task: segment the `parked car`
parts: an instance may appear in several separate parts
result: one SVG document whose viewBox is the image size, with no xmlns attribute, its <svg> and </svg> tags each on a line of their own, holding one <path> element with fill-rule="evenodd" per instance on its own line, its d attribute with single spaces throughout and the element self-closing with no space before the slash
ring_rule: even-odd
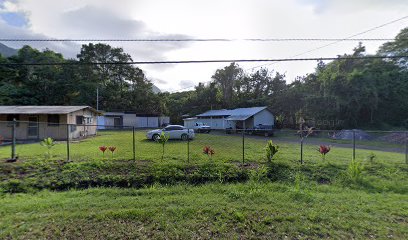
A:
<svg viewBox="0 0 408 240">
<path fill-rule="evenodd" d="M 273 136 L 274 134 L 273 126 L 271 125 L 266 125 L 261 124 L 254 126 L 254 128 L 249 130 L 248 129 L 248 134 L 253 135 L 258 135 L 267 136 L 265 137 Z"/>
<path fill-rule="evenodd" d="M 162 132 L 163 132 L 168 135 L 169 135 L 169 139 L 178 139 L 185 140 L 192 139 L 195 137 L 194 130 L 192 129 L 188 129 L 183 126 L 179 125 L 169 125 L 162 129 L 157 129 L 147 132 L 146 136 L 147 138 L 155 141 L 159 139 Z"/>
<path fill-rule="evenodd" d="M 193 128 L 195 132 L 200 133 L 210 133 L 211 129 L 211 127 L 201 122 L 197 122 Z"/>
</svg>

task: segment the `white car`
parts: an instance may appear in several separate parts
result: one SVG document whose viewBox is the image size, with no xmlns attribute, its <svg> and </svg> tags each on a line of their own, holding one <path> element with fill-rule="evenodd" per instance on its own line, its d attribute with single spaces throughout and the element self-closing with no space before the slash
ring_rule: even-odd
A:
<svg viewBox="0 0 408 240">
<path fill-rule="evenodd" d="M 193 128 L 195 131 L 195 132 L 200 133 L 210 133 L 211 129 L 211 127 L 201 122 L 199 122 L 195 123 L 195 126 L 193 126 Z"/>
<path fill-rule="evenodd" d="M 147 138 L 155 141 L 159 138 L 160 138 L 161 133 L 163 132 L 169 136 L 169 139 L 178 139 L 185 140 L 192 139 L 195 137 L 194 130 L 192 129 L 188 129 L 183 126 L 179 125 L 169 125 L 162 129 L 150 130 L 152 131 L 147 132 L 146 136 Z"/>
</svg>

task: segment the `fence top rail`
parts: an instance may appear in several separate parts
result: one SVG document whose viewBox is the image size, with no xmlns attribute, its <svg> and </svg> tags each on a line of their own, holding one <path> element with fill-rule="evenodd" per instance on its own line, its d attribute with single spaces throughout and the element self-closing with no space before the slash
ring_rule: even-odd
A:
<svg viewBox="0 0 408 240">
<path fill-rule="evenodd" d="M 107 128 L 107 130 L 114 129 L 133 129 L 131 128 L 140 129 L 160 129 L 165 128 L 160 126 L 156 127 L 140 127 L 129 125 L 119 125 L 121 126 L 98 124 L 85 124 L 63 123 L 56 123 L 50 122 L 36 121 L 36 123 L 40 125 L 59 126 L 65 126 L 70 125 L 68 126 L 89 127 L 96 127 Z M 317 133 L 321 132 L 336 133 L 343 131 L 363 131 L 367 133 L 408 133 L 408 129 L 406 130 L 375 130 L 353 129 L 313 129 L 313 132 Z M 257 128 L 236 128 L 216 129 L 210 128 L 211 130 L 222 131 L 228 130 L 239 131 L 273 131 L 277 133 L 298 133 L 303 130 L 297 129 L 285 129 L 267 128 L 263 129 Z M 12 124 L 13 122 L 18 123 L 26 124 L 33 123 L 32 121 L 14 120 L 16 121 L 0 121 L 0 124 Z M 198 129 L 191 127 L 185 127 L 188 129 L 198 130 Z M 307 129 L 304 129 L 303 132 L 307 131 Z"/>
<path fill-rule="evenodd" d="M 311 131 L 315 133 L 324 132 L 333 133 L 333 132 L 337 133 L 343 131 L 347 131 L 351 132 L 355 131 L 356 132 L 362 131 L 368 133 L 408 133 L 408 130 L 373 130 L 353 129 L 341 129 L 337 130 L 327 129 L 314 129 Z M 269 129 L 249 128 L 229 128 L 225 129 L 210 129 L 212 130 L 225 131 L 223 130 L 243 131 L 273 131 L 277 133 L 297 133 L 302 132 L 302 130 L 298 129 L 277 129 L 275 128 Z M 303 129 L 303 133 L 308 131 L 307 129 Z M 195 128 L 191 128 L 189 129 L 193 129 Z"/>
<path fill-rule="evenodd" d="M 41 125 L 60 126 L 81 126 L 96 127 L 115 128 L 132 128 L 135 126 L 130 126 L 125 125 L 121 126 L 108 125 L 96 124 L 82 124 L 64 123 L 57 123 L 49 122 L 35 121 L 35 123 Z M 12 124 L 13 122 L 18 123 L 26 124 L 33 123 L 32 121 L 27 121 L 18 120 L 14 121 L 0 121 L 0 125 L 1 123 L 6 124 Z"/>
</svg>

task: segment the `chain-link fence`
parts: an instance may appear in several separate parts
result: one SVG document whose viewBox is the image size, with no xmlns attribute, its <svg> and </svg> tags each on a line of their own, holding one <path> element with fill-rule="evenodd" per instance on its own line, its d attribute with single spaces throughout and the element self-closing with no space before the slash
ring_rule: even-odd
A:
<svg viewBox="0 0 408 240">
<path fill-rule="evenodd" d="M 263 162 L 267 160 L 265 147 L 270 139 L 279 147 L 276 158 L 303 163 L 321 161 L 347 161 L 353 158 L 368 161 L 383 161 L 408 164 L 408 131 L 378 131 L 344 130 L 339 131 L 325 130 L 302 131 L 292 130 L 233 129 L 221 130 L 211 130 L 205 133 L 199 133 L 191 129 L 175 129 L 164 132 L 171 137 L 164 145 L 154 139 L 161 135 L 161 130 L 150 132 L 150 129 L 140 129 L 129 126 L 79 125 L 16 121 L 0 122 L 0 158 L 12 161 L 18 159 L 30 160 L 43 158 L 57 160 L 84 161 L 96 159 L 166 161 L 181 161 L 185 162 L 216 161 L 244 163 L 257 162 Z"/>
</svg>

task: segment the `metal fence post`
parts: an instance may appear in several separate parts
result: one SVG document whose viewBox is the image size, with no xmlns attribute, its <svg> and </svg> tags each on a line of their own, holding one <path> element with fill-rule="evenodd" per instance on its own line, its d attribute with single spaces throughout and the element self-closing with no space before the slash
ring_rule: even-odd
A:
<svg viewBox="0 0 408 240">
<path fill-rule="evenodd" d="M 11 159 L 15 159 L 16 155 L 16 148 L 15 150 L 16 144 L 16 119 L 13 119 L 12 128 L 12 144 L 11 155 Z"/>
<path fill-rule="evenodd" d="M 242 164 L 245 164 L 245 129 L 243 129 L 242 134 Z"/>
<path fill-rule="evenodd" d="M 354 160 L 355 160 L 355 156 L 356 146 L 355 131 L 354 129 L 353 131 L 353 157 L 352 155 L 353 159 Z"/>
<path fill-rule="evenodd" d="M 67 154 L 67 161 L 70 161 L 70 141 L 69 143 L 70 139 L 70 126 L 68 123 L 66 126 L 66 134 L 67 134 L 66 138 Z"/>
<path fill-rule="evenodd" d="M 405 134 L 405 159 L 407 165 L 408 163 L 408 131 L 406 131 Z"/>
<path fill-rule="evenodd" d="M 303 128 L 300 132 L 301 141 L 300 142 L 300 163 L 303 164 L 303 143 L 304 139 L 303 132 Z"/>
<path fill-rule="evenodd" d="M 187 163 L 191 162 L 190 161 L 190 129 L 188 129 L 188 133 L 187 144 Z"/>
<path fill-rule="evenodd" d="M 133 142 L 133 160 L 136 161 L 136 153 L 135 138 L 135 127 L 132 128 Z"/>
</svg>

